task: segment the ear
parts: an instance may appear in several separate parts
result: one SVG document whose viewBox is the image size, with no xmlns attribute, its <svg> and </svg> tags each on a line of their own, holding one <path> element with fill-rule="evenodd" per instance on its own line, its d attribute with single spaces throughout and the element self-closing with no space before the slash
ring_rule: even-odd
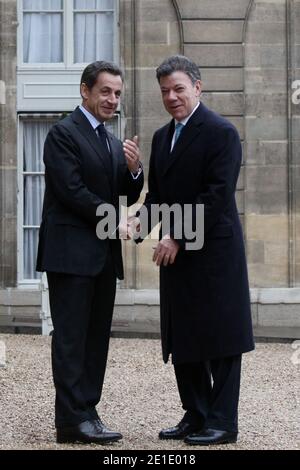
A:
<svg viewBox="0 0 300 470">
<path fill-rule="evenodd" d="M 196 96 L 200 96 L 202 92 L 202 82 L 201 80 L 197 80 L 194 85 L 196 92 Z"/>
<path fill-rule="evenodd" d="M 83 99 L 88 99 L 89 95 L 89 90 L 86 84 L 84 83 L 83 82 L 80 86 L 80 93 Z"/>
</svg>

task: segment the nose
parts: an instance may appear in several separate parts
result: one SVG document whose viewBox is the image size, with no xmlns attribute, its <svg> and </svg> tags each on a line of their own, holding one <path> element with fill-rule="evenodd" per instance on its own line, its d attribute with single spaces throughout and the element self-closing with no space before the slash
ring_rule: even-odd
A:
<svg viewBox="0 0 300 470">
<path fill-rule="evenodd" d="M 108 98 L 108 100 L 110 103 L 116 105 L 114 104 L 118 104 L 119 100 L 119 96 L 118 96 L 113 93 L 111 93 Z"/>
<path fill-rule="evenodd" d="M 170 90 L 167 97 L 168 101 L 175 101 L 177 100 L 177 96 L 175 92 L 172 90 Z"/>
</svg>

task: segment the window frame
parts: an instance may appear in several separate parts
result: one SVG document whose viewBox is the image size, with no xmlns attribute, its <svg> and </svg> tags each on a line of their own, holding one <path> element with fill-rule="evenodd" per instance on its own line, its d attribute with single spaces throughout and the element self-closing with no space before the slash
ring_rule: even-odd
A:
<svg viewBox="0 0 300 470">
<path fill-rule="evenodd" d="M 30 279 L 24 277 L 24 230 L 26 226 L 24 224 L 24 175 L 29 174 L 44 175 L 44 172 L 23 172 L 24 157 L 23 154 L 24 121 L 29 120 L 36 120 L 48 118 L 55 119 L 55 118 L 59 119 L 62 115 L 62 113 L 20 113 L 17 117 L 18 133 L 17 156 L 18 165 L 17 186 L 17 275 L 18 285 L 21 285 L 25 287 L 37 287 L 40 285 L 41 279 Z M 39 228 L 39 226 L 32 226 L 35 228 Z"/>
<path fill-rule="evenodd" d="M 73 9 L 73 0 L 63 0 L 63 22 L 63 55 L 64 61 L 57 63 L 27 63 L 23 62 L 23 7 L 22 9 L 23 0 L 17 0 L 17 10 L 18 22 L 17 39 L 18 43 L 17 52 L 17 56 L 18 70 L 39 70 L 43 69 L 60 70 L 82 70 L 89 62 L 79 63 L 74 63 L 74 17 L 76 10 Z M 112 61 L 119 64 L 119 25 L 119 10 L 120 12 L 119 0 L 114 0 L 114 10 L 113 33 L 114 40 L 113 55 Z"/>
</svg>

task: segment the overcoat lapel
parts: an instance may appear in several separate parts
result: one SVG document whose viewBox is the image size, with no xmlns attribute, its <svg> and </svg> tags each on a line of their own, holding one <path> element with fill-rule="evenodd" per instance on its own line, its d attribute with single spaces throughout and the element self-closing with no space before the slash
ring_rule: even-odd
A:
<svg viewBox="0 0 300 470">
<path fill-rule="evenodd" d="M 169 162 L 170 156 L 170 150 L 172 138 L 174 131 L 174 120 L 172 120 L 166 127 L 166 128 L 162 136 L 161 143 L 161 150 L 159 151 L 160 157 L 158 160 L 158 165 L 162 164 L 162 170 L 161 172 L 163 175 Z"/>
<path fill-rule="evenodd" d="M 184 127 L 179 138 L 175 144 L 171 153 L 169 152 L 168 156 L 165 158 L 165 162 L 163 174 L 165 175 L 168 171 L 178 159 L 181 155 L 185 153 L 198 135 L 201 131 L 201 126 L 204 120 L 205 111 L 206 109 L 202 102 L 198 108 L 191 117 L 188 122 Z M 172 122 L 173 132 L 174 130 L 174 122 L 173 120 L 170 124 L 170 127 Z"/>
</svg>

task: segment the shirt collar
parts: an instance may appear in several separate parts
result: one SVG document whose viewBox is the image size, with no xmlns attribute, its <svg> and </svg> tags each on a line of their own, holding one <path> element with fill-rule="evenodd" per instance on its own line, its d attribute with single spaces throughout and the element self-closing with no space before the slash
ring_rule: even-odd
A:
<svg viewBox="0 0 300 470">
<path fill-rule="evenodd" d="M 101 122 L 96 119 L 86 108 L 81 105 L 80 104 L 79 108 L 86 117 L 90 123 L 94 130 L 96 129 Z"/>
<path fill-rule="evenodd" d="M 185 126 L 186 125 L 188 121 L 197 109 L 199 107 L 200 103 L 199 101 L 198 103 L 193 110 L 187 117 L 180 121 L 174 120 L 175 122 L 175 127 L 176 125 L 176 124 L 180 122 L 182 124 Z"/>
</svg>

